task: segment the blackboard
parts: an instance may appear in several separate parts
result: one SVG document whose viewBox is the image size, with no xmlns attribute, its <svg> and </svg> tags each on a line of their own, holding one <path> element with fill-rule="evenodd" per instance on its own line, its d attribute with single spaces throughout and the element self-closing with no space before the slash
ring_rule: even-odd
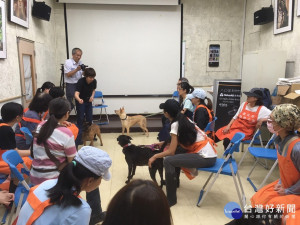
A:
<svg viewBox="0 0 300 225">
<path fill-rule="evenodd" d="M 240 105 L 241 91 L 241 79 L 232 79 L 230 80 L 214 80 L 213 97 L 213 108 L 215 115 L 218 119 L 216 121 L 215 126 L 215 130 L 217 130 L 222 127 L 228 124 L 236 113 L 237 112 Z"/>
</svg>

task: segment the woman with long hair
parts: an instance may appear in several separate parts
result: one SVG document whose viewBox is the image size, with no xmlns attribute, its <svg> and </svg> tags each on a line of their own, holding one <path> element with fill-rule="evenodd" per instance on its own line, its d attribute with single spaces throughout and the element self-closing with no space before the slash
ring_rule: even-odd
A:
<svg viewBox="0 0 300 225">
<path fill-rule="evenodd" d="M 133 180 L 117 192 L 110 202 L 107 211 L 105 219 L 102 225 L 142 225 L 169 225 L 173 224 L 172 219 L 171 212 L 169 207 L 168 202 L 162 190 L 153 181 L 147 180 Z"/>
<path fill-rule="evenodd" d="M 232 119 L 229 124 L 217 130 L 215 134 L 215 142 L 222 140 L 224 140 L 223 143 L 225 150 L 230 142 L 230 141 L 237 132 L 241 132 L 245 134 L 245 138 L 242 140 L 250 140 L 255 132 L 255 130 L 259 128 L 262 124 L 262 123 L 267 121 L 268 116 L 270 115 L 271 111 L 263 105 L 263 95 L 262 91 L 254 88 L 247 92 L 243 92 L 247 97 L 247 102 L 242 103 L 235 115 Z"/>
<path fill-rule="evenodd" d="M 21 121 L 17 124 L 15 132 L 15 138 L 17 146 L 18 149 L 23 150 L 27 150 L 31 147 L 31 143 L 27 144 L 26 140 L 24 135 L 20 129 L 22 127 L 26 127 L 32 132 L 34 132 L 38 125 L 43 119 L 43 115 L 48 109 L 49 103 L 52 99 L 52 97 L 47 93 L 36 93 L 36 95 L 35 95 L 30 103 L 28 108 L 24 110 L 24 114 Z"/>
<path fill-rule="evenodd" d="M 44 93 L 42 92 L 49 94 L 49 92 L 51 89 L 52 88 L 56 86 L 51 82 L 49 81 L 46 82 L 45 81 L 41 87 L 37 89 L 37 93 Z"/>
<path fill-rule="evenodd" d="M 58 179 L 53 179 L 46 181 L 39 185 L 32 188 L 20 212 L 17 225 L 34 224 L 44 224 L 42 225 L 59 224 L 86 225 L 90 224 L 91 209 L 88 203 L 79 196 L 80 192 L 83 191 L 90 192 L 98 188 L 102 179 L 109 180 L 110 176 L 109 169 L 112 163 L 112 161 L 107 153 L 95 147 L 86 146 L 80 149 L 73 160 L 64 167 L 59 175 Z"/>
<path fill-rule="evenodd" d="M 41 183 L 46 180 L 51 179 L 57 178 L 61 169 L 67 162 L 71 162 L 74 157 L 76 153 L 76 148 L 75 144 L 74 137 L 71 131 L 62 124 L 69 118 L 69 114 L 71 109 L 68 100 L 61 98 L 56 98 L 51 101 L 49 105 L 49 119 L 39 124 L 36 131 L 36 136 L 33 143 L 33 158 L 32 168 L 30 174 L 30 178 L 32 183 L 36 185 Z"/>
<path fill-rule="evenodd" d="M 180 112 L 180 105 L 175 99 L 170 99 L 160 105 L 160 109 L 164 109 L 164 114 L 171 123 L 171 141 L 169 147 L 163 152 L 155 155 L 149 159 L 148 165 L 151 167 L 152 164 L 156 159 L 165 157 L 164 161 L 166 181 L 167 198 L 170 206 L 176 205 L 177 201 L 176 191 L 178 179 L 176 175 L 176 167 L 185 167 L 184 171 L 189 179 L 193 179 L 197 174 L 197 168 L 204 167 L 210 167 L 215 164 L 217 155 L 211 139 L 207 137 L 207 135 L 190 120 Z M 187 150 L 187 153 L 174 155 L 178 145 Z"/>
</svg>

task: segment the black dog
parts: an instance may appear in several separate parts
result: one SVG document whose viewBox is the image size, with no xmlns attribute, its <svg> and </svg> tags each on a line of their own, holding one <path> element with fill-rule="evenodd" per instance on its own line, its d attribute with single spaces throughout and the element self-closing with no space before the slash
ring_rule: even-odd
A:
<svg viewBox="0 0 300 225">
<path fill-rule="evenodd" d="M 163 147 L 159 150 L 152 150 L 151 148 L 144 146 L 138 146 L 131 144 L 132 137 L 125 135 L 120 135 L 117 139 L 119 145 L 123 148 L 122 152 L 124 153 L 126 162 L 127 162 L 128 166 L 128 174 L 127 181 L 124 183 L 129 183 L 135 174 L 136 166 L 148 166 L 148 162 L 151 157 L 155 154 L 162 152 Z M 161 187 L 166 183 L 163 179 L 163 160 L 164 159 L 160 158 L 154 161 L 151 168 L 149 168 L 149 172 L 152 180 L 157 183 L 155 176 L 156 174 L 157 169 L 161 178 Z"/>
</svg>

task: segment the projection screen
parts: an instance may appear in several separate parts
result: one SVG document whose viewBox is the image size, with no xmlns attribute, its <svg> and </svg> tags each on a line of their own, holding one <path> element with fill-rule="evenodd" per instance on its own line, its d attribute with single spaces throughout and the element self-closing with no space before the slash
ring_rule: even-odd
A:
<svg viewBox="0 0 300 225">
<path fill-rule="evenodd" d="M 73 47 L 80 47 L 83 51 L 82 59 L 83 63 L 95 69 L 97 74 L 98 88 L 106 95 L 149 95 L 172 94 L 176 87 L 176 83 L 180 75 L 180 57 L 181 35 L 181 6 L 117 5 L 70 4 L 67 4 L 67 23 L 69 54 Z"/>
</svg>

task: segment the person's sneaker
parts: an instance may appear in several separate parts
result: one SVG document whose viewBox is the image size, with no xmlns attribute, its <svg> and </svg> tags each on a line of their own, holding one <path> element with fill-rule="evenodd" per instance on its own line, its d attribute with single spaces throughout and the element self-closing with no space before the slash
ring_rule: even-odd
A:
<svg viewBox="0 0 300 225">
<path fill-rule="evenodd" d="M 101 212 L 101 213 L 95 216 L 92 216 L 90 220 L 89 225 L 94 225 L 99 223 L 103 221 L 104 221 L 105 216 L 106 214 L 106 210 L 105 212 Z"/>
</svg>

